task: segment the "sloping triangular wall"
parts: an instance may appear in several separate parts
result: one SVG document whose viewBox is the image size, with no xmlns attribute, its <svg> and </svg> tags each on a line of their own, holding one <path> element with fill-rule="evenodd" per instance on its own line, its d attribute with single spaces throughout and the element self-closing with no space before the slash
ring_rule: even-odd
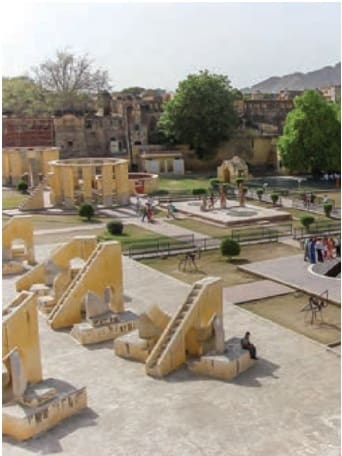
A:
<svg viewBox="0 0 342 456">
<path fill-rule="evenodd" d="M 123 282 L 121 252 L 121 244 L 115 241 L 99 244 L 63 295 L 49 316 L 49 323 L 53 329 L 69 327 L 82 321 L 82 304 L 86 294 L 90 291 L 100 296 L 103 294 L 106 287 L 110 287 L 111 291 L 111 300 L 110 307 L 113 312 L 120 312 L 124 310 L 123 303 Z"/>
<path fill-rule="evenodd" d="M 86 261 L 97 246 L 97 241 L 95 236 L 76 236 L 71 241 L 56 248 L 51 254 L 49 258 L 53 263 L 63 271 L 70 267 L 70 260 L 73 258 L 80 258 Z M 16 285 L 17 291 L 25 290 L 29 290 L 32 285 L 38 283 L 46 283 L 45 268 L 44 262 L 42 262 L 17 280 Z"/>
<path fill-rule="evenodd" d="M 196 282 L 193 286 L 186 300 L 177 310 L 169 322 L 153 349 L 146 362 L 146 372 L 150 375 L 160 377 L 166 375 L 178 367 L 185 362 L 187 353 L 199 356 L 203 354 L 203 344 L 201 340 L 201 334 L 208 333 L 209 337 L 213 322 L 215 317 L 222 319 L 222 280 L 218 278 L 209 277 Z"/>
</svg>

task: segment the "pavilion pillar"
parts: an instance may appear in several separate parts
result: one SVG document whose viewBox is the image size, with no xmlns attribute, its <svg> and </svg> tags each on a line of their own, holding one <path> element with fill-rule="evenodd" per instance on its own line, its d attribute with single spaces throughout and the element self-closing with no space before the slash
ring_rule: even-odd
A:
<svg viewBox="0 0 342 456">
<path fill-rule="evenodd" d="M 67 209 L 68 208 L 73 208 L 74 206 L 74 178 L 73 167 L 71 166 L 64 166 L 62 169 L 63 174 L 62 177 L 63 182 L 64 198 L 64 203 Z"/>
<path fill-rule="evenodd" d="M 103 205 L 106 207 L 111 207 L 113 203 L 113 164 L 111 163 L 104 163 L 102 166 L 102 189 Z"/>
<path fill-rule="evenodd" d="M 129 189 L 128 168 L 128 164 L 126 161 L 121 163 L 115 164 L 115 171 L 116 191 L 116 195 L 118 203 L 122 205 L 125 205 L 129 203 Z"/>
<path fill-rule="evenodd" d="M 82 168 L 83 188 L 83 197 L 85 202 L 90 203 L 92 202 L 92 170 L 91 166 L 85 166 L 83 167 Z"/>
</svg>

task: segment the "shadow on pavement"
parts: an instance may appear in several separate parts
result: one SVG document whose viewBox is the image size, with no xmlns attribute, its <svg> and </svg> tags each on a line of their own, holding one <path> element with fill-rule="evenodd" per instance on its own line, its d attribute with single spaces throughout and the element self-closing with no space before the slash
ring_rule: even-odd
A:
<svg viewBox="0 0 342 456">
<path fill-rule="evenodd" d="M 243 373 L 239 375 L 236 379 L 232 380 L 232 383 L 243 386 L 254 387 L 261 387 L 262 385 L 257 379 L 267 377 L 271 377 L 275 379 L 280 378 L 273 373 L 280 367 L 280 366 L 267 360 L 262 358 L 258 358 L 258 359 L 252 367 Z"/>
</svg>

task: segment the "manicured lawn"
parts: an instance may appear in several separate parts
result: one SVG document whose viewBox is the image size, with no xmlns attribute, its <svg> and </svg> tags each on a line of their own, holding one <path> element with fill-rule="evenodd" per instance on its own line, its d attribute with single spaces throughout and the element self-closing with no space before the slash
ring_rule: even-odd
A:
<svg viewBox="0 0 342 456">
<path fill-rule="evenodd" d="M 2 209 L 14 209 L 18 207 L 28 196 L 27 194 L 23 194 L 15 190 L 2 189 Z"/>
<path fill-rule="evenodd" d="M 169 221 L 169 223 L 185 228 L 192 230 L 195 232 L 199 233 L 213 237 L 218 237 L 229 236 L 231 233 L 231 228 L 225 227 L 221 227 L 217 226 L 197 220 L 189 218 L 180 219 Z"/>
<path fill-rule="evenodd" d="M 301 309 L 308 304 L 309 296 L 304 293 L 299 292 L 251 302 L 242 305 L 242 307 L 256 314 L 273 321 L 283 326 L 313 339 L 321 343 L 326 344 L 340 340 L 341 334 L 341 308 L 330 303 L 322 312 L 324 322 L 319 321 L 313 325 L 310 324 L 311 317 L 311 313 L 301 312 Z"/>
<path fill-rule="evenodd" d="M 326 195 L 329 197 L 327 198 L 334 200 L 336 207 L 341 207 L 341 192 L 339 191 L 335 191 L 337 192 L 324 192 L 316 193 L 316 195 L 322 198 Z"/>
<path fill-rule="evenodd" d="M 168 237 L 160 235 L 156 233 L 132 224 L 124 225 L 123 235 L 112 235 L 106 231 L 98 237 L 102 240 L 115 240 L 120 242 L 124 248 L 135 243 L 143 244 L 150 243 L 158 238 L 159 239 L 169 239 Z"/>
<path fill-rule="evenodd" d="M 185 177 L 175 178 L 159 177 L 159 188 L 162 190 L 183 190 L 190 191 L 196 188 L 209 188 L 209 181 L 208 177 L 203 177 L 200 176 L 196 177 Z"/>
<path fill-rule="evenodd" d="M 258 278 L 237 268 L 238 265 L 296 254 L 300 253 L 301 250 L 290 246 L 278 243 L 267 244 L 249 245 L 241 247 L 241 253 L 239 257 L 230 262 L 222 256 L 219 250 L 203 252 L 200 258 L 196 260 L 198 271 L 192 270 L 183 271 L 178 269 L 179 262 L 183 257 L 183 255 L 174 256 L 163 259 L 159 258 L 147 259 L 142 260 L 142 263 L 185 282 L 191 284 L 200 279 L 206 276 L 217 276 L 222 277 L 224 287 L 256 281 Z"/>
</svg>

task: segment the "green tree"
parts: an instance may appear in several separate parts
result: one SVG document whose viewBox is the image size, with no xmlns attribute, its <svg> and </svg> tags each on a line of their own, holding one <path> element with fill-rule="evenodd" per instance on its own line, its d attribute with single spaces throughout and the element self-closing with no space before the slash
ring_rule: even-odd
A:
<svg viewBox="0 0 342 456">
<path fill-rule="evenodd" d="M 336 170 L 340 168 L 340 145 L 341 141 L 340 122 L 336 108 L 332 103 L 326 102 L 316 90 L 308 90 L 301 96 L 294 99 L 294 109 L 288 113 L 282 136 L 278 139 L 278 145 L 284 166 L 293 171 L 310 172 L 315 174 L 323 170 Z"/>
<path fill-rule="evenodd" d="M 2 111 L 9 114 L 16 115 L 32 116 L 42 114 L 48 114 L 49 110 L 39 89 L 33 80 L 27 76 L 21 76 L 10 78 L 6 77 L 2 78 Z"/>
<path fill-rule="evenodd" d="M 333 204 L 328 202 L 323 205 L 324 212 L 327 217 L 330 217 L 333 207 Z"/>
<path fill-rule="evenodd" d="M 105 91 L 110 89 L 108 73 L 94 67 L 92 60 L 86 55 L 82 55 L 78 56 L 67 50 L 57 51 L 54 59 L 49 59 L 33 69 L 35 83 L 40 89 L 41 94 L 52 107 L 54 111 L 67 112 L 85 112 L 94 108 L 94 96 Z"/>
<path fill-rule="evenodd" d="M 234 256 L 238 256 L 240 253 L 240 246 L 238 242 L 231 238 L 225 238 L 221 243 L 221 253 L 223 256 L 227 256 L 229 260 Z"/>
<path fill-rule="evenodd" d="M 17 185 L 17 190 L 24 194 L 27 192 L 28 188 L 28 184 L 24 180 L 20 180 Z"/>
<path fill-rule="evenodd" d="M 231 87 L 228 77 L 216 74 L 211 74 L 206 70 L 196 74 L 192 74 L 179 83 L 175 96 L 164 105 L 164 111 L 159 119 L 158 126 L 169 142 L 179 142 L 188 144 L 195 149 L 199 158 L 208 158 L 214 155 L 216 149 L 221 142 L 229 139 L 238 122 L 233 103 L 236 96 Z"/>
<path fill-rule="evenodd" d="M 315 218 L 312 216 L 307 214 L 300 217 L 300 221 L 302 225 L 306 228 L 307 232 L 309 232 L 310 226 L 311 225 L 315 222 Z"/>
<path fill-rule="evenodd" d="M 86 218 L 89 222 L 93 216 L 95 212 L 94 208 L 91 204 L 87 203 L 82 203 L 80 207 L 79 208 L 79 216 L 82 217 Z"/>
</svg>

